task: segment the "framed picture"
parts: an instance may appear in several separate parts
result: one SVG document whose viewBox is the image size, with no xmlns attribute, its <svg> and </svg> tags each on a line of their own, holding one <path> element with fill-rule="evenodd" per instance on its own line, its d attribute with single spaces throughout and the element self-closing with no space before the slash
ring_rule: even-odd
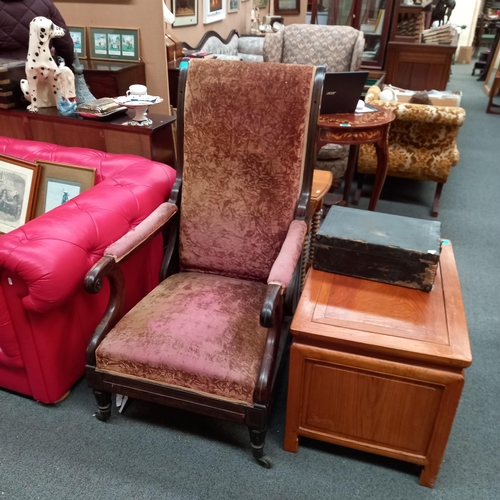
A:
<svg viewBox="0 0 500 500">
<path fill-rule="evenodd" d="M 228 13 L 235 13 L 239 11 L 239 7 L 240 0 L 228 0 Z"/>
<path fill-rule="evenodd" d="M 255 0 L 255 6 L 260 9 L 265 8 L 268 6 L 268 0 Z"/>
<path fill-rule="evenodd" d="M 61 205 L 94 186 L 96 169 L 92 168 L 63 164 L 40 160 L 35 161 L 40 167 L 41 171 L 40 176 L 40 185 L 37 198 L 35 212 L 35 217 L 47 212 Z"/>
<path fill-rule="evenodd" d="M 74 45 L 74 50 L 80 59 L 87 59 L 87 48 L 86 27 L 81 27 L 67 26 Z"/>
<path fill-rule="evenodd" d="M 33 209 L 37 193 L 39 177 L 39 165 L 4 155 L 0 155 L 0 233 L 7 233 L 21 226 L 30 220 L 33 215 Z"/>
<path fill-rule="evenodd" d="M 203 0 L 203 23 L 207 24 L 225 19 L 226 17 L 226 0 Z"/>
<path fill-rule="evenodd" d="M 91 26 L 90 31 L 90 59 L 96 59 L 122 61 L 139 62 L 140 58 L 139 45 L 139 29 L 133 29 L 97 28 Z"/>
<path fill-rule="evenodd" d="M 197 25 L 198 23 L 198 0 L 172 0 L 172 11 L 175 17 L 175 20 L 172 26 L 174 27 L 179 27 Z"/>
<path fill-rule="evenodd" d="M 279 15 L 296 15 L 300 14 L 300 0 L 274 0 L 274 14 Z"/>
</svg>

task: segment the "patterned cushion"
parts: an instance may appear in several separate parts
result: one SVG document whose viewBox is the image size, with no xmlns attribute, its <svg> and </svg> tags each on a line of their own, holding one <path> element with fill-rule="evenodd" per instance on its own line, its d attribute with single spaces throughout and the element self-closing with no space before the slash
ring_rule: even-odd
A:
<svg viewBox="0 0 500 500">
<path fill-rule="evenodd" d="M 249 405 L 253 404 L 253 396 L 268 331 L 259 325 L 259 316 L 267 289 L 265 284 L 196 273 L 180 273 L 165 280 L 127 314 L 106 337 L 96 352 L 98 370 L 146 380 Z"/>
<path fill-rule="evenodd" d="M 302 176 L 314 67 L 278 64 L 251 64 L 243 62 L 203 61 L 194 59 L 190 63 L 185 99 L 185 147 L 181 213 L 180 220 L 180 249 L 181 269 L 212 273 L 241 278 L 265 281 L 283 243 L 294 214 Z"/>
<path fill-rule="evenodd" d="M 264 41 L 264 62 L 278 62 L 304 64 L 325 65 L 328 72 L 345 71 L 357 71 L 361 65 L 364 47 L 364 36 L 362 32 L 350 27 L 342 26 L 304 25 L 289 25 L 277 33 L 267 34 Z"/>
<path fill-rule="evenodd" d="M 214 54 L 218 54 L 232 56 L 237 56 L 238 50 L 238 36 L 235 34 L 227 44 L 225 44 L 215 36 L 209 38 L 200 50 L 205 52 L 209 52 Z"/>
<path fill-rule="evenodd" d="M 388 175 L 419 180 L 428 180 L 442 183 L 446 182 L 452 166 L 458 164 L 459 156 L 456 141 L 459 130 L 465 119 L 465 112 L 462 108 L 379 101 L 380 90 L 376 85 L 369 89 L 366 98 L 366 102 L 391 109 L 396 114 L 396 119 L 391 125 L 389 133 Z M 377 167 L 377 160 L 374 146 L 369 144 L 360 146 L 358 165 L 358 172 L 363 173 L 374 174 Z"/>
<path fill-rule="evenodd" d="M 258 55 L 262 56 L 263 52 L 264 38 L 259 36 L 246 36 L 242 37 L 239 37 L 238 42 L 238 52 L 248 54 Z"/>
<path fill-rule="evenodd" d="M 327 160 L 344 159 L 348 157 L 349 151 L 349 146 L 342 145 L 338 144 L 330 143 L 322 147 L 319 151 L 317 155 L 317 160 Z"/>
<path fill-rule="evenodd" d="M 238 52 L 238 56 L 242 61 L 251 62 L 263 62 L 263 55 L 257 55 L 244 53 Z"/>
<path fill-rule="evenodd" d="M 315 168 L 319 170 L 324 170 L 331 171 L 333 175 L 333 180 L 335 181 L 341 179 L 344 175 L 347 169 L 348 161 L 348 157 L 343 158 L 339 158 L 335 160 L 317 160 Z"/>
</svg>

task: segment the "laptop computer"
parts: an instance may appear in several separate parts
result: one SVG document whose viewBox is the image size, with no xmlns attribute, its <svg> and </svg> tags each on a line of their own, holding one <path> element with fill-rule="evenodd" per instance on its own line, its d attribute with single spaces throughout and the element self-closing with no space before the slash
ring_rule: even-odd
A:
<svg viewBox="0 0 500 500">
<path fill-rule="evenodd" d="M 353 113 L 360 98 L 369 73 L 366 71 L 360 71 L 356 72 L 346 72 L 326 73 L 324 83 L 320 113 L 321 114 Z"/>
</svg>

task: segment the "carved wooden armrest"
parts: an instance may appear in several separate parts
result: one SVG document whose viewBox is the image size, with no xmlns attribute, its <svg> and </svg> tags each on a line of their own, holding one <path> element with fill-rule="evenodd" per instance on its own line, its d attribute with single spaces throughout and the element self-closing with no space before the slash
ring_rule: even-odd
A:
<svg viewBox="0 0 500 500">
<path fill-rule="evenodd" d="M 109 331 L 113 328 L 120 318 L 125 298 L 125 286 L 123 274 L 119 264 L 132 255 L 143 245 L 155 237 L 178 210 L 175 204 L 168 202 L 161 205 L 137 226 L 111 245 L 105 250 L 104 255 L 90 270 L 85 277 L 85 290 L 89 293 L 95 294 L 101 291 L 104 278 L 108 278 L 110 285 L 110 296 L 108 305 L 103 317 L 95 331 L 87 348 L 87 364 L 95 366 L 96 362 L 95 351 Z"/>
</svg>

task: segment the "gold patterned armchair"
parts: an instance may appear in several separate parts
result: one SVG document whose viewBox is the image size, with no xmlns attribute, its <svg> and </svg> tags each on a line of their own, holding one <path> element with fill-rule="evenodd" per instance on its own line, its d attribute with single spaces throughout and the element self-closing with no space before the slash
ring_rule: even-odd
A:
<svg viewBox="0 0 500 500">
<path fill-rule="evenodd" d="M 169 200 L 138 226 L 108 248 L 103 257 L 86 276 L 86 289 L 91 293 L 98 293 L 105 277 L 110 281 L 111 294 L 108 308 L 88 347 L 86 376 L 98 404 L 97 418 L 107 420 L 111 413 L 111 393 L 118 393 L 244 424 L 249 427 L 251 448 L 256 459 L 266 468 L 273 463 L 264 453 L 264 442 L 279 362 L 286 340 L 288 320 L 293 313 L 299 292 L 302 248 L 307 228 L 309 203 L 315 154 L 315 139 L 324 69 L 311 66 L 218 61 L 190 60 L 189 69 L 181 69 L 178 95 L 177 177 Z M 121 311 L 125 293 L 120 265 L 161 230 L 164 234 L 166 249 L 160 285 L 123 317 Z"/>
<path fill-rule="evenodd" d="M 440 198 L 443 186 L 446 182 L 453 166 L 457 165 L 459 158 L 459 153 L 456 143 L 459 130 L 465 120 L 465 110 L 459 107 L 451 107 L 415 104 L 382 101 L 378 99 L 381 91 L 378 86 L 372 86 L 368 91 L 365 102 L 391 109 L 395 113 L 396 117 L 389 130 L 388 167 L 388 176 L 402 177 L 418 180 L 427 180 L 437 182 L 437 186 L 432 209 L 432 216 L 438 216 Z M 355 196 L 354 204 L 358 203 L 361 193 L 363 182 L 363 174 L 374 174 L 377 167 L 377 159 L 374 145 L 360 145 L 357 171 L 359 175 L 358 187 Z"/>
<path fill-rule="evenodd" d="M 336 26 L 292 24 L 275 33 L 267 34 L 264 41 L 264 62 L 280 62 L 290 64 L 309 64 L 325 66 L 327 72 L 359 71 L 362 60 L 364 45 L 364 33 L 349 26 Z M 346 171 L 348 159 L 349 147 L 336 144 L 328 144 L 319 151 L 315 168 L 332 172 L 335 181 L 339 181 Z"/>
</svg>

